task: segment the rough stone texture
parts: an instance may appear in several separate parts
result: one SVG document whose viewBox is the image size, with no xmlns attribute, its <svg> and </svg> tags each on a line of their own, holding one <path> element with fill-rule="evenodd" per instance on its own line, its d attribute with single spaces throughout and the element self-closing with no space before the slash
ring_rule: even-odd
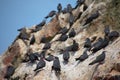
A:
<svg viewBox="0 0 120 80">
<path fill-rule="evenodd" d="M 30 35 L 30 36 L 35 35 L 36 42 L 32 45 L 29 45 L 29 41 L 24 41 L 20 39 L 15 39 L 14 43 L 12 44 L 2 56 L 0 56 L 0 80 L 4 80 L 4 76 L 6 71 L 6 67 L 9 65 L 13 65 L 16 69 L 15 72 L 11 78 L 15 80 L 15 79 L 19 77 L 20 79 L 21 80 L 101 80 L 101 78 L 104 80 L 109 80 L 112 76 L 119 75 L 120 75 L 120 37 L 119 37 L 108 45 L 105 49 L 102 49 L 97 52 L 93 55 L 91 55 L 84 61 L 79 63 L 74 59 L 76 58 L 83 54 L 84 49 L 83 46 L 85 39 L 88 37 L 93 38 L 91 37 L 97 36 L 97 40 L 100 37 L 104 37 L 104 33 L 103 33 L 105 25 L 110 25 L 111 32 L 113 30 L 115 30 L 120 31 L 119 23 L 120 19 L 118 13 L 119 15 L 119 9 L 117 8 L 120 8 L 119 3 L 120 3 L 119 0 L 116 0 L 114 3 L 113 0 L 100 0 L 96 2 L 92 0 L 86 0 L 86 4 L 90 7 L 85 11 L 82 10 L 83 6 L 81 6 L 74 10 L 72 12 L 75 17 L 76 18 L 80 12 L 83 12 L 83 13 L 80 18 L 76 20 L 72 26 L 72 28 L 74 28 L 77 33 L 77 35 L 73 38 L 68 39 L 64 42 L 54 41 L 56 40 L 62 35 L 60 34 L 55 34 L 61 29 L 59 28 L 65 27 L 70 28 L 68 20 L 70 15 L 68 13 L 64 14 L 60 13 L 55 15 L 57 16 L 53 17 L 51 21 L 43 26 L 42 30 L 39 31 L 34 33 L 31 33 L 31 29 L 35 29 L 35 26 L 29 29 L 27 27 L 27 33 L 31 34 Z M 43 43 L 40 43 L 40 41 L 43 36 L 52 38 L 51 42 L 52 44 L 51 49 L 47 50 L 46 55 L 49 53 L 59 57 L 61 66 L 61 74 L 58 76 L 56 76 L 54 71 L 51 71 L 51 67 L 53 63 L 54 62 L 47 62 L 46 60 L 46 65 L 41 71 L 37 72 L 37 73 L 33 71 L 36 67 L 37 61 L 33 64 L 29 62 L 24 63 L 20 62 L 24 59 L 25 59 L 25 55 L 30 51 L 35 52 L 41 52 L 44 45 Z M 73 40 L 73 39 L 77 41 L 79 44 L 79 50 L 75 52 L 70 52 L 70 56 L 69 63 L 65 65 L 63 63 L 62 54 L 59 54 L 61 49 L 66 49 L 64 48 L 72 44 Z M 106 52 L 106 57 L 104 63 L 101 65 L 96 64 L 92 65 L 87 65 L 92 61 L 104 50 L 108 52 Z M 82 26 L 85 22 L 86 18 L 88 17 L 97 10 L 99 10 L 100 16 L 89 24 L 88 25 Z M 88 52 L 89 55 L 92 52 Z M 116 7 L 115 4 L 118 4 Z M 115 16 L 118 15 L 118 17 Z"/>
</svg>

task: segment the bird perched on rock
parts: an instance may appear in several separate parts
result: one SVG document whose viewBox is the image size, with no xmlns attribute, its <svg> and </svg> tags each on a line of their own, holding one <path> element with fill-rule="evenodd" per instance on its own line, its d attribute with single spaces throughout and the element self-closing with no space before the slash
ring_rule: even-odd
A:
<svg viewBox="0 0 120 80">
<path fill-rule="evenodd" d="M 37 55 L 33 53 L 32 52 L 29 56 L 29 60 L 32 64 L 33 63 L 37 60 L 39 60 Z"/>
<path fill-rule="evenodd" d="M 85 24 L 82 26 L 84 26 L 89 23 L 91 22 L 95 19 L 99 17 L 99 12 L 97 10 L 97 12 L 93 14 L 89 17 L 87 18 Z"/>
<path fill-rule="evenodd" d="M 62 10 L 62 6 L 60 2 L 57 7 L 57 8 L 59 14 Z"/>
<path fill-rule="evenodd" d="M 108 36 L 109 40 L 112 41 L 118 37 L 119 37 L 119 33 L 117 31 L 113 31 L 109 33 Z"/>
<path fill-rule="evenodd" d="M 85 50 L 81 56 L 77 58 L 76 57 L 76 62 L 78 60 L 83 61 L 89 57 L 87 53 L 87 50 Z"/>
<path fill-rule="evenodd" d="M 91 40 L 88 38 L 87 37 L 84 44 L 84 48 L 91 48 Z"/>
<path fill-rule="evenodd" d="M 46 66 L 46 62 L 43 60 L 45 59 L 41 57 L 39 63 L 37 65 L 35 70 L 33 71 L 36 71 Z"/>
<path fill-rule="evenodd" d="M 64 51 L 63 54 L 63 59 L 65 64 L 67 64 L 69 60 L 70 56 L 69 51 Z"/>
<path fill-rule="evenodd" d="M 53 17 L 56 13 L 56 11 L 52 10 L 54 11 L 52 11 L 45 17 L 46 19 L 50 17 Z"/>
<path fill-rule="evenodd" d="M 105 36 L 108 36 L 109 32 L 110 34 L 110 29 L 108 25 L 107 25 L 104 30 Z"/>
<path fill-rule="evenodd" d="M 75 9 L 83 4 L 84 4 L 85 0 L 77 0 L 76 4 Z"/>
<path fill-rule="evenodd" d="M 101 46 L 103 42 L 103 39 L 100 37 L 97 42 L 95 42 L 92 46 L 92 50 L 91 48 L 92 53 L 94 53 L 101 49 Z"/>
<path fill-rule="evenodd" d="M 67 11 L 68 13 L 72 13 L 72 8 L 71 4 L 68 4 L 67 7 Z"/>
<path fill-rule="evenodd" d="M 61 67 L 60 62 L 58 57 L 55 57 L 53 62 L 52 69 L 53 71 L 54 69 L 56 73 L 60 73 L 61 69 Z"/>
<path fill-rule="evenodd" d="M 66 41 L 68 39 L 68 35 L 64 34 L 66 35 L 61 35 L 59 39 L 56 41 Z"/>
<path fill-rule="evenodd" d="M 68 30 L 67 27 L 64 27 L 57 33 L 60 34 L 64 35 L 68 32 L 69 28 Z"/>
<path fill-rule="evenodd" d="M 46 58 L 45 59 L 46 61 L 50 61 L 49 62 L 54 60 L 54 56 L 50 54 L 47 55 L 50 55 Z"/>
<path fill-rule="evenodd" d="M 4 78 L 5 78 L 9 80 L 12 75 L 14 74 L 15 70 L 15 68 L 14 67 L 10 65 L 9 67 L 8 65 Z"/>
<path fill-rule="evenodd" d="M 67 8 L 64 8 L 62 11 L 63 14 L 67 13 Z"/>
<path fill-rule="evenodd" d="M 33 45 L 35 42 L 35 36 L 33 35 L 30 41 L 30 45 Z"/>
<path fill-rule="evenodd" d="M 103 51 L 102 54 L 98 55 L 95 60 L 88 64 L 91 65 L 92 65 L 96 63 L 100 63 L 105 60 L 106 55 L 105 54 L 106 51 Z"/>
<path fill-rule="evenodd" d="M 72 28 L 68 35 L 69 35 L 69 38 L 74 37 L 76 34 L 75 30 L 73 29 L 75 28 Z"/>
<path fill-rule="evenodd" d="M 46 50 L 51 48 L 51 43 L 48 42 L 47 44 L 46 42 L 43 48 L 43 51 L 45 49 Z"/>
</svg>

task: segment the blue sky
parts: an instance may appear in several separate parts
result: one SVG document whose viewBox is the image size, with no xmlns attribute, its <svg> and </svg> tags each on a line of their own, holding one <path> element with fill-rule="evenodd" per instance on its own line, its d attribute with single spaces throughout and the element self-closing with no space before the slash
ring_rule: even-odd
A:
<svg viewBox="0 0 120 80">
<path fill-rule="evenodd" d="M 2 54 L 6 49 L 7 51 L 8 45 L 9 47 L 15 38 L 19 33 L 18 31 L 17 33 L 17 29 L 18 29 L 25 26 L 27 27 L 31 27 L 33 25 L 40 23 L 48 13 L 52 10 L 57 10 L 56 7 L 58 3 L 61 3 L 64 8 L 68 3 L 69 5 L 69 2 L 72 6 L 76 6 L 75 5 L 76 0 L 0 0 L 0 54 Z"/>
</svg>

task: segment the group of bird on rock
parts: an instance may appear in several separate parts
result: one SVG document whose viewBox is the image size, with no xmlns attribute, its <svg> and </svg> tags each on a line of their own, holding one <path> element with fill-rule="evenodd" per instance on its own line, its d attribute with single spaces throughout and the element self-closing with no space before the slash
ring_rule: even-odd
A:
<svg viewBox="0 0 120 80">
<path fill-rule="evenodd" d="M 34 70 L 35 72 L 40 70 L 46 66 L 46 61 L 50 62 L 53 61 L 53 65 L 51 66 L 51 70 L 54 70 L 55 72 L 60 74 L 61 68 L 59 57 L 55 56 L 50 53 L 49 53 L 47 57 L 46 58 L 47 53 L 46 55 L 47 50 L 51 48 L 51 45 L 50 40 L 48 40 L 44 35 L 41 39 L 41 43 L 43 43 L 45 44 L 43 48 L 42 47 L 42 52 L 30 52 L 26 53 L 27 58 L 24 58 L 26 59 L 22 61 L 24 62 L 28 62 L 32 64 L 37 62 L 36 68 Z M 119 37 L 119 33 L 116 31 L 110 31 L 109 26 L 106 26 L 104 32 L 105 34 L 104 39 L 100 37 L 99 37 L 97 41 L 95 43 L 96 37 L 92 38 L 93 39 L 86 38 L 85 42 L 83 47 L 86 48 L 82 55 L 77 58 L 75 58 L 76 61 L 80 61 L 81 62 L 88 58 L 90 56 L 86 53 L 89 51 L 90 52 L 91 50 L 92 54 L 94 54 L 101 49 L 105 48 L 109 43 L 111 41 L 112 41 L 118 37 Z M 73 9 L 75 9 L 83 4 L 84 4 L 84 12 L 87 8 L 87 7 L 84 2 L 86 1 L 84 0 L 77 0 L 77 4 L 76 4 L 75 8 L 72 8 L 71 4 L 68 4 L 67 7 L 62 10 L 62 5 L 59 3 L 57 7 L 58 13 L 64 13 L 62 14 L 69 13 L 70 15 L 70 21 L 69 19 L 70 28 L 65 27 L 61 28 L 61 30 L 56 34 L 61 34 L 61 35 L 57 41 L 63 42 L 67 40 L 68 38 L 72 38 L 76 36 L 76 32 L 74 28 L 71 28 L 71 27 L 75 20 L 73 15 L 72 13 Z M 79 45 L 76 40 L 73 39 L 73 44 L 69 46 L 68 46 L 63 50 L 60 51 L 61 55 L 63 55 L 63 63 L 67 64 L 69 61 L 70 56 L 69 52 L 74 52 L 74 53 L 79 50 Z M 34 34 L 30 39 L 30 35 L 26 33 L 26 28 L 22 28 L 17 30 L 20 31 L 18 38 L 23 40 L 29 40 L 29 46 L 34 44 L 36 42 Z M 105 59 L 106 54 L 104 53 L 107 51 L 103 51 L 99 56 L 97 56 L 95 60 L 88 64 L 91 65 L 92 65 L 96 63 L 100 63 L 104 61 Z M 99 17 L 99 13 L 97 10 L 97 12 L 93 14 L 89 17 L 86 20 L 83 26 L 88 24 L 92 22 L 95 19 Z M 12 66 L 8 66 L 7 69 L 6 73 L 4 77 L 8 79 L 14 74 L 15 68 Z M 34 28 L 33 32 L 36 32 L 42 29 L 42 28 L 46 23 L 46 21 L 44 19 L 40 24 L 36 25 L 35 30 Z M 46 19 L 52 17 L 57 14 L 57 12 L 53 10 L 45 17 Z M 81 17 L 79 16 L 83 13 L 79 13 L 78 17 L 77 19 Z"/>
</svg>

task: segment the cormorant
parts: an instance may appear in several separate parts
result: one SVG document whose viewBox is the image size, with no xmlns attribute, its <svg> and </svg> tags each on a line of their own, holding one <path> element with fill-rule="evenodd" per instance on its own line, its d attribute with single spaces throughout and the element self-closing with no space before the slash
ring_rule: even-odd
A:
<svg viewBox="0 0 120 80">
<path fill-rule="evenodd" d="M 50 55 L 46 58 L 45 59 L 46 61 L 50 61 L 49 62 L 54 60 L 54 56 L 50 54 L 47 55 Z"/>
<path fill-rule="evenodd" d="M 63 54 L 63 59 L 65 64 L 67 64 L 69 60 L 70 56 L 69 51 L 64 51 Z"/>
<path fill-rule="evenodd" d="M 66 35 L 61 35 L 59 39 L 56 41 L 66 41 L 68 37 L 68 35 L 64 34 Z"/>
<path fill-rule="evenodd" d="M 30 45 L 33 45 L 35 42 L 35 36 L 33 35 L 30 41 Z"/>
<path fill-rule="evenodd" d="M 56 13 L 56 11 L 52 10 L 54 11 L 52 11 L 45 17 L 46 19 L 50 17 L 53 17 Z"/>
<path fill-rule="evenodd" d="M 64 35 L 68 32 L 69 28 L 68 30 L 67 27 L 64 27 L 57 33 L 60 34 Z"/>
<path fill-rule="evenodd" d="M 91 48 L 91 40 L 88 38 L 87 37 L 84 44 L 84 48 Z"/>
<path fill-rule="evenodd" d="M 57 8 L 59 14 L 62 10 L 62 6 L 60 2 L 57 7 Z"/>
<path fill-rule="evenodd" d="M 43 51 L 45 49 L 46 50 L 50 48 L 51 48 L 51 43 L 48 42 L 47 44 L 46 42 L 43 48 Z"/>
<path fill-rule="evenodd" d="M 69 38 L 74 37 L 76 34 L 75 30 L 73 29 L 75 28 L 72 28 L 68 35 L 69 35 Z"/>
</svg>

